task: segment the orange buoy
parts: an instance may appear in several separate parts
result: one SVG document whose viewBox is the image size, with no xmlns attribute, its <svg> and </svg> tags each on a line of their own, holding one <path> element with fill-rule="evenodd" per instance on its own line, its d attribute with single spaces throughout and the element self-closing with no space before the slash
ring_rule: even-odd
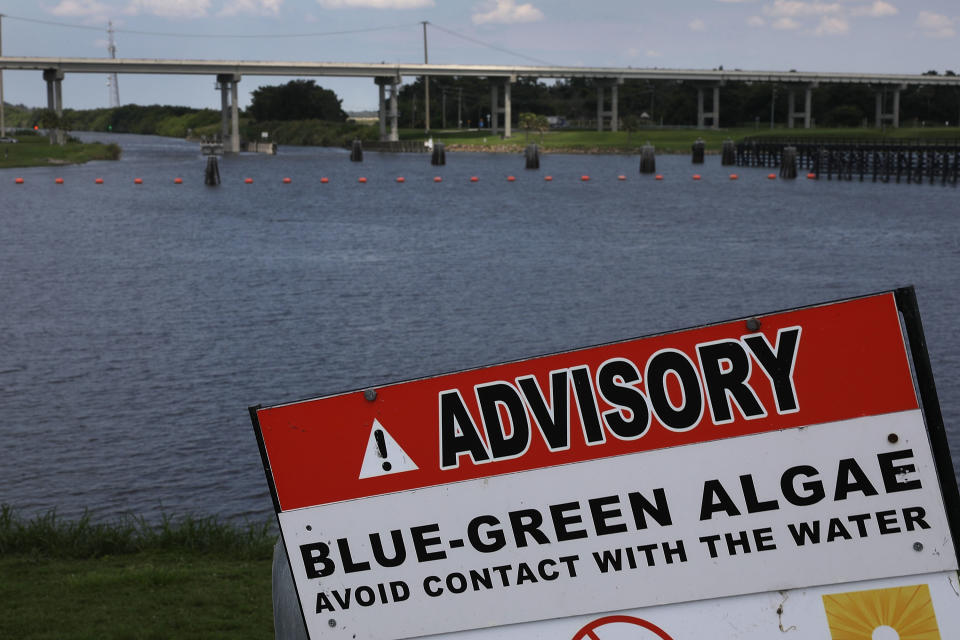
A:
<svg viewBox="0 0 960 640">
<path fill-rule="evenodd" d="M 367 181 L 368 180 L 364 177 L 359 177 L 358 179 L 358 183 L 366 183 Z"/>
<path fill-rule="evenodd" d="M 143 180 L 140 178 L 135 178 L 134 180 L 134 184 L 141 185 L 139 184 L 143 184 Z"/>
<path fill-rule="evenodd" d="M 735 174 L 730 174 L 730 177 L 729 175 L 730 180 L 737 180 L 738 178 L 738 174 L 733 173 Z"/>
<path fill-rule="evenodd" d="M 470 181 L 473 182 L 478 182 L 479 178 L 476 176 L 471 176 Z"/>
<path fill-rule="evenodd" d="M 405 182 L 405 178 L 401 176 L 402 177 L 397 177 L 396 180 L 397 183 L 403 183 Z"/>
<path fill-rule="evenodd" d="M 291 178 L 287 177 L 284 177 L 282 181 L 284 185 L 285 184 L 289 184 L 292 182 Z"/>
<path fill-rule="evenodd" d="M 104 180 L 101 178 L 96 178 L 94 182 L 96 182 L 94 183 L 100 185 L 104 184 Z"/>
<path fill-rule="evenodd" d="M 442 177 L 438 176 L 437 176 L 435 177 L 434 177 L 433 181 L 436 183 L 442 182 Z"/>
<path fill-rule="evenodd" d="M 326 177 L 321 177 L 320 182 L 323 184 L 327 184 L 329 181 L 330 180 Z"/>
<path fill-rule="evenodd" d="M 63 178 L 59 178 L 59 177 L 55 179 L 55 184 L 61 185 L 65 183 L 64 182 Z"/>
<path fill-rule="evenodd" d="M 248 177 L 244 179 L 245 184 L 253 184 L 253 179 Z"/>
<path fill-rule="evenodd" d="M 817 175 L 815 173 L 811 172 L 806 175 L 807 179 L 816 179 L 817 177 Z"/>
<path fill-rule="evenodd" d="M 581 177 L 581 181 L 586 182 L 590 180 L 590 176 L 586 175 L 582 175 Z"/>
<path fill-rule="evenodd" d="M 551 175 L 547 175 L 544 179 L 545 181 L 549 182 L 553 180 L 553 178 Z"/>
<path fill-rule="evenodd" d="M 697 181 L 701 180 L 701 175 L 699 174 L 694 174 L 692 177 L 693 180 Z"/>
<path fill-rule="evenodd" d="M 624 181 L 626 180 L 626 176 L 621 174 L 622 175 L 618 175 L 618 180 L 620 181 Z"/>
<path fill-rule="evenodd" d="M 510 175 L 510 176 L 507 177 L 507 181 L 509 182 L 513 182 L 516 180 L 515 176 Z"/>
<path fill-rule="evenodd" d="M 663 175 L 662 173 L 658 173 L 654 179 L 655 180 L 663 180 Z"/>
<path fill-rule="evenodd" d="M 772 173 L 768 174 L 767 178 L 772 180 L 777 178 L 775 177 L 777 177 L 775 173 Z"/>
<path fill-rule="evenodd" d="M 174 180 L 174 184 L 182 184 L 182 178 L 178 177 L 177 176 Z"/>
<path fill-rule="evenodd" d="M 24 179 L 21 177 L 16 177 L 15 180 L 15 184 L 24 184 Z"/>
</svg>

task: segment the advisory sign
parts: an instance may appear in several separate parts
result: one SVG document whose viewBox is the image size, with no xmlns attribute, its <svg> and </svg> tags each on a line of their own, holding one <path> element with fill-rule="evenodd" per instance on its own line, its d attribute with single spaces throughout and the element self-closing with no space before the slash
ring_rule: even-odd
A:
<svg viewBox="0 0 960 640">
<path fill-rule="evenodd" d="M 803 588 L 806 599 L 819 588 L 816 637 L 828 637 L 829 613 L 847 610 L 826 598 L 860 591 L 923 589 L 933 603 L 957 568 L 957 491 L 945 442 L 925 359 L 916 367 L 922 336 L 910 289 L 853 299 L 278 406 L 250 409 L 307 628 L 312 638 L 398 639 L 488 629 L 486 637 L 657 638 L 679 640 L 691 616 L 677 611 L 711 601 L 757 616 L 770 594 Z M 669 630 L 648 619 L 651 611 L 674 623 Z"/>
</svg>

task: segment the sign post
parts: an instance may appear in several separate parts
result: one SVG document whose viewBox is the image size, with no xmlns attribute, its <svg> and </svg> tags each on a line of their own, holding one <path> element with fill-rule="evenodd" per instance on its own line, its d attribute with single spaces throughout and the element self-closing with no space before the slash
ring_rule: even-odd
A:
<svg viewBox="0 0 960 640">
<path fill-rule="evenodd" d="M 908 628 L 931 634 L 960 630 L 957 582 L 960 505 L 912 288 L 292 403 L 250 409 L 293 578 L 310 638 L 402 639 L 429 636 L 483 640 L 506 638 L 649 639 L 720 638 L 765 639 L 792 627 L 800 638 L 846 638 L 839 629 L 860 628 L 903 635 Z"/>
</svg>

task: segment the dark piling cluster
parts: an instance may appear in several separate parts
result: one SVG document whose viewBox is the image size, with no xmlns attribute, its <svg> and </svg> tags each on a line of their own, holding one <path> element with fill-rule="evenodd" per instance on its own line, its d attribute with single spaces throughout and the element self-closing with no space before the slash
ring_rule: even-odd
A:
<svg viewBox="0 0 960 640">
<path fill-rule="evenodd" d="M 813 140 L 747 139 L 736 144 L 736 162 L 738 166 L 757 167 L 782 167 L 787 158 L 787 149 L 793 149 L 794 159 L 797 169 L 804 169 L 819 178 L 849 180 L 891 182 L 913 184 L 948 184 L 956 186 L 960 172 L 960 142 L 929 140 L 891 140 L 885 141 L 841 140 L 817 141 Z"/>
<path fill-rule="evenodd" d="M 692 164 L 703 164 L 705 157 L 705 143 L 703 139 L 699 138 L 692 144 Z"/>
<path fill-rule="evenodd" d="M 540 162 L 538 145 L 534 144 L 529 144 L 525 150 L 525 169 L 540 169 Z"/>
<path fill-rule="evenodd" d="M 651 174 L 656 172 L 655 148 L 649 142 L 641 148 L 641 157 L 639 171 L 642 174 Z"/>
<path fill-rule="evenodd" d="M 221 182 L 220 174 L 218 164 L 218 160 L 216 156 L 209 156 L 207 159 L 207 163 L 204 176 L 204 184 L 210 186 L 218 186 Z"/>
</svg>

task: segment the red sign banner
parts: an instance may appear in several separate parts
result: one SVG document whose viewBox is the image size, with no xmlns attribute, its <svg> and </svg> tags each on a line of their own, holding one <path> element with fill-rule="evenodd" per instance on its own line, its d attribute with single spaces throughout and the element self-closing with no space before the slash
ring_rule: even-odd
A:
<svg viewBox="0 0 960 640">
<path fill-rule="evenodd" d="M 919 408 L 893 292 L 604 345 L 256 410 L 267 469 L 281 511 L 566 464 Z"/>
</svg>

